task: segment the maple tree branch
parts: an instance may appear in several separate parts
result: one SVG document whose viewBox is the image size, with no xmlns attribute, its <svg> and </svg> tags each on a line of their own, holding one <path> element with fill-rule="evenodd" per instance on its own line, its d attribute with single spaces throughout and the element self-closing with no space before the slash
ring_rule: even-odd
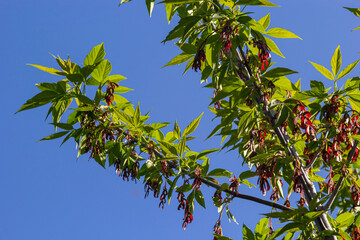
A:
<svg viewBox="0 0 360 240">
<path fill-rule="evenodd" d="M 247 200 L 255 202 L 268 206 L 282 210 L 289 211 L 293 211 L 293 209 L 280 204 L 252 196 L 244 194 L 233 192 L 228 189 L 223 190 L 223 192 L 225 192 L 236 198 L 244 199 Z M 217 189 L 217 190 L 221 188 L 221 185 L 218 184 L 204 178 L 205 177 L 200 177 L 201 182 L 205 184 L 210 187 Z M 165 157 L 158 151 L 159 150 L 154 149 L 154 153 L 157 157 L 161 159 Z M 168 161 L 168 165 L 169 164 L 171 168 L 178 168 L 179 166 L 176 164 L 170 161 Z M 182 169 L 180 170 L 190 177 L 191 173 L 187 170 L 180 167 Z"/>
<path fill-rule="evenodd" d="M 276 120 L 274 111 L 270 111 L 265 101 L 263 109 L 266 116 L 269 117 L 270 123 L 279 139 L 282 145 L 287 149 L 289 154 L 295 159 L 301 159 L 294 146 L 293 145 L 289 146 L 288 145 L 290 138 L 287 134 L 281 131 L 280 127 L 275 127 Z M 300 169 L 302 173 L 301 178 L 302 185 L 304 189 L 306 201 L 310 202 L 317 194 L 316 188 L 310 179 L 303 166 L 301 164 Z M 320 232 L 324 230 L 333 230 L 326 216 L 326 211 L 316 219 L 315 222 Z M 245 63 L 246 72 L 250 75 L 247 78 L 254 77 L 248 64 L 246 60 L 245 55 L 241 47 L 239 46 L 240 55 L 237 50 L 238 55 L 237 57 L 240 61 Z M 256 82 L 255 83 L 255 87 L 259 95 L 261 95 L 261 91 Z M 329 240 L 334 240 L 337 238 L 334 236 L 328 236 L 324 239 Z M 261 100 L 257 99 L 258 105 Z M 299 162 L 302 164 L 302 161 Z"/>
<path fill-rule="evenodd" d="M 307 171 L 312 167 L 315 162 L 320 156 L 320 155 L 322 148 L 318 148 L 318 149 L 314 157 L 309 163 L 308 165 L 304 167 L 304 170 Z M 326 140 L 327 136 L 328 138 L 329 130 L 327 130 L 324 137 Z"/>
<path fill-rule="evenodd" d="M 343 173 L 343 174 L 338 181 L 336 185 L 334 190 L 330 196 L 330 197 L 326 203 L 322 208 L 324 210 L 329 210 L 334 202 L 337 195 L 345 179 L 345 173 Z M 351 162 L 353 157 L 354 157 L 355 151 L 358 145 L 358 140 L 355 140 L 354 144 L 348 155 L 347 160 L 348 164 L 349 163 Z"/>
</svg>

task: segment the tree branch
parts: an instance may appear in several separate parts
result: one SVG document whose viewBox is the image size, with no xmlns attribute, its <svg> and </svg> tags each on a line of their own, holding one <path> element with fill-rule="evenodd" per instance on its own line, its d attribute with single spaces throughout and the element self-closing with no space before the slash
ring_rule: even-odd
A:
<svg viewBox="0 0 360 240">
<path fill-rule="evenodd" d="M 344 174 L 343 174 L 338 181 L 333 192 L 332 193 L 330 197 L 326 203 L 322 208 L 324 210 L 329 210 L 334 202 L 335 199 L 345 179 Z M 355 151 L 358 145 L 358 140 L 355 140 L 354 144 L 348 155 L 347 159 L 347 163 L 349 163 L 351 162 L 353 157 L 354 157 Z"/>
<path fill-rule="evenodd" d="M 301 159 L 294 146 L 288 146 L 290 138 L 289 136 L 281 131 L 280 127 L 275 127 L 276 120 L 274 111 L 269 110 L 268 105 L 265 100 L 263 109 L 266 116 L 269 117 L 271 126 L 272 126 L 282 145 L 287 149 L 289 154 L 295 159 Z M 301 165 L 300 169 L 302 173 L 301 179 L 305 194 L 305 198 L 309 203 L 317 194 L 317 192 L 314 185 L 309 178 L 305 170 L 304 172 L 304 167 Z M 324 230 L 333 230 L 326 216 L 326 213 L 321 214 L 315 221 L 316 224 L 320 232 Z M 247 62 L 243 51 L 240 45 L 238 48 L 241 54 L 240 56 L 237 50 L 238 55 L 237 57 L 240 61 L 245 63 L 246 73 L 250 74 L 247 78 L 254 77 L 249 66 Z M 259 95 L 262 94 L 260 89 L 255 82 L 255 87 Z M 334 236 L 329 236 L 324 239 L 329 240 L 334 240 L 337 238 Z M 258 98 L 257 100 L 258 104 L 260 101 Z M 299 162 L 302 164 L 302 161 Z"/>
<path fill-rule="evenodd" d="M 312 167 L 315 162 L 319 157 L 321 152 L 321 148 L 319 148 L 316 153 L 314 157 L 306 167 L 304 167 L 304 170 L 307 171 Z M 324 137 L 326 139 L 329 133 L 329 130 L 327 130 Z"/>
<path fill-rule="evenodd" d="M 262 199 L 252 196 L 244 194 L 236 193 L 233 192 L 228 189 L 222 191 L 224 191 L 234 197 L 251 201 L 275 208 L 286 211 L 293 211 L 293 209 L 277 203 Z M 217 190 L 221 188 L 221 185 L 215 183 L 204 178 L 205 177 L 200 177 L 201 182 L 205 184 L 210 187 L 217 189 Z M 159 150 L 154 149 L 154 153 L 157 157 L 161 159 L 165 157 L 158 151 Z M 170 161 L 168 161 L 169 164 L 171 168 L 178 168 L 179 166 L 174 163 Z M 181 168 L 181 171 L 190 176 L 191 174 L 188 170 Z"/>
</svg>

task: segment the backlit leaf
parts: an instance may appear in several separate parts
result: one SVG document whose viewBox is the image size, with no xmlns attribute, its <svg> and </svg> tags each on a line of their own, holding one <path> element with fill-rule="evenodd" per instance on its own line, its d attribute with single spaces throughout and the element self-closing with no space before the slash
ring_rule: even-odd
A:
<svg viewBox="0 0 360 240">
<path fill-rule="evenodd" d="M 353 63 L 347 66 L 346 68 L 341 71 L 338 77 L 338 79 L 340 79 L 344 77 L 352 71 L 356 66 L 360 60 L 358 60 Z"/>
<path fill-rule="evenodd" d="M 50 68 L 38 65 L 32 64 L 26 64 L 34 67 L 35 67 L 41 70 L 49 73 L 55 75 L 61 75 L 63 76 L 67 74 L 59 70 L 52 68 Z"/>
<path fill-rule="evenodd" d="M 341 67 L 342 61 L 341 53 L 340 48 L 340 44 L 336 49 L 332 57 L 331 62 L 332 71 L 335 77 L 339 72 Z"/>
<path fill-rule="evenodd" d="M 266 31 L 266 35 L 268 35 L 272 37 L 279 38 L 297 38 L 301 39 L 300 37 L 293 33 L 288 30 L 275 27 L 277 28 L 272 28 Z"/>
<path fill-rule="evenodd" d="M 322 75 L 331 80 L 334 80 L 334 76 L 328 69 L 323 66 L 310 61 L 309 61 Z"/>
<path fill-rule="evenodd" d="M 163 66 L 163 67 L 175 65 L 183 63 L 190 59 L 190 58 L 194 56 L 191 54 L 183 53 L 175 57 L 171 60 L 170 61 L 170 62 Z"/>
<path fill-rule="evenodd" d="M 102 61 L 105 55 L 105 50 L 103 44 L 103 43 L 100 44 L 94 47 L 86 57 L 84 63 L 84 65 L 93 65 Z"/>
<path fill-rule="evenodd" d="M 195 131 L 195 130 L 198 126 L 200 121 L 203 114 L 202 112 L 201 115 L 197 118 L 192 121 L 185 129 L 183 133 L 183 136 L 187 136 L 191 134 L 191 133 Z"/>
</svg>

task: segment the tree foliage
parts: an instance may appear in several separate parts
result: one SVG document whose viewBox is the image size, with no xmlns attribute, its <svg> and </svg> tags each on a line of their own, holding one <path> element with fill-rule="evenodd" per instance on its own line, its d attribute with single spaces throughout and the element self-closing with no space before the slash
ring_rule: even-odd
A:
<svg viewBox="0 0 360 240">
<path fill-rule="evenodd" d="M 41 92 L 25 102 L 18 112 L 50 104 L 47 114 L 56 132 L 40 140 L 63 138 L 62 144 L 73 138 L 78 147 L 78 156 L 88 155 L 103 167 L 114 166 L 116 173 L 127 181 L 139 181 L 144 184 L 145 196 L 152 195 L 160 200 L 159 205 L 160 209 L 175 196 L 179 210 L 185 211 L 182 226 L 185 230 L 193 220 L 195 204 L 204 207 L 211 203 L 219 208 L 219 217 L 214 226 L 214 239 L 230 239 L 222 235 L 221 221 L 224 211 L 229 219 L 236 221 L 228 206 L 238 197 L 270 206 L 273 210 L 259 221 L 254 231 L 243 225 L 243 239 L 291 239 L 295 236 L 299 239 L 360 239 L 360 219 L 357 207 L 360 203 L 360 181 L 358 177 L 358 147 L 360 124 L 360 77 L 348 77 L 360 60 L 343 67 L 340 46 L 336 48 L 330 62 L 330 68 L 314 62 L 309 62 L 327 79 L 333 81 L 334 87 L 327 90 L 322 82 L 314 79 L 310 83 L 311 90 L 301 90 L 301 82 L 293 83 L 286 77 L 297 72 L 284 67 L 277 67 L 272 61 L 272 53 L 284 57 L 273 38 L 301 38 L 288 30 L 270 26 L 270 13 L 257 21 L 244 8 L 248 5 L 271 7 L 278 6 L 266 0 L 224 0 L 214 1 L 192 0 L 164 0 L 168 23 L 176 15 L 179 21 L 162 42 L 175 41 L 182 53 L 170 60 L 164 67 L 185 63 L 185 72 L 191 69 L 201 72 L 201 82 L 214 91 L 209 108 L 220 123 L 210 132 L 208 138 L 221 135 L 222 145 L 217 149 L 209 149 L 199 152 L 192 150 L 190 145 L 194 132 L 200 123 L 202 114 L 196 118 L 182 131 L 176 121 L 172 131 L 163 132 L 170 122 L 154 123 L 149 121 L 149 114 L 141 113 L 140 104 L 134 105 L 122 95 L 132 89 L 120 85 L 125 76 L 110 73 L 113 65 L 106 58 L 103 44 L 94 47 L 80 64 L 54 56 L 59 69 L 30 64 L 38 69 L 60 77 L 60 81 L 35 84 Z M 235 174 L 224 168 L 211 169 L 209 154 L 223 149 L 234 150 L 242 157 L 243 163 L 249 166 L 249 170 Z M 239 190 L 239 184 L 251 186 L 248 178 L 257 178 L 257 183 L 264 196 L 271 190 L 270 201 L 242 194 Z M 204 184 L 215 189 L 212 199 L 205 199 L 201 189 Z M 145 0 L 150 17 L 156 2 L 152 0 Z M 298 203 L 290 204 L 290 195 L 296 193 L 298 197 Z M 271 221 L 284 223 L 277 229 L 273 229 Z M 345 8 L 359 17 L 359 9 Z M 338 81 L 347 77 L 346 84 L 339 88 Z"/>
</svg>

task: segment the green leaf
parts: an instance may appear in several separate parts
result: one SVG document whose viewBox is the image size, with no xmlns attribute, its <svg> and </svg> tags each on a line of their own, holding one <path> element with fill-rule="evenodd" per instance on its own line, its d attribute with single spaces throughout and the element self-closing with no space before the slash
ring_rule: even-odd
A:
<svg viewBox="0 0 360 240">
<path fill-rule="evenodd" d="M 209 169 L 209 158 L 206 158 L 202 164 L 201 167 L 202 175 L 206 176 Z"/>
<path fill-rule="evenodd" d="M 163 68 L 167 66 L 170 66 L 180 64 L 185 62 L 191 58 L 192 56 L 193 58 L 193 54 L 191 54 L 183 53 L 173 58 L 172 60 L 162 67 Z"/>
<path fill-rule="evenodd" d="M 179 156 L 182 156 L 185 151 L 186 145 L 186 137 L 184 137 L 186 136 L 182 137 L 179 145 Z"/>
<path fill-rule="evenodd" d="M 195 191 L 195 198 L 196 200 L 199 204 L 201 206 L 204 208 L 206 208 L 205 203 L 204 197 L 201 191 L 199 190 L 200 191 Z"/>
<path fill-rule="evenodd" d="M 264 74 L 265 78 L 266 77 L 272 78 L 279 77 L 292 74 L 299 73 L 297 72 L 287 68 L 279 67 L 277 68 L 275 68 L 271 69 Z"/>
<path fill-rule="evenodd" d="M 59 70 L 52 68 L 45 67 L 43 66 L 32 64 L 26 64 L 32 66 L 41 70 L 49 73 L 55 75 L 61 75 L 63 76 L 67 74 Z"/>
<path fill-rule="evenodd" d="M 171 185 L 168 192 L 168 204 L 170 204 L 171 197 L 174 189 L 176 187 L 176 183 L 179 178 L 181 175 L 177 175 L 179 176 L 176 176 Z"/>
<path fill-rule="evenodd" d="M 332 57 L 331 62 L 332 71 L 334 76 L 336 76 L 339 72 L 341 67 L 342 61 L 341 53 L 340 48 L 340 44 L 336 49 Z"/>
<path fill-rule="evenodd" d="M 116 87 L 114 91 L 114 93 L 124 93 L 134 90 L 123 86 L 118 86 L 120 87 Z"/>
<path fill-rule="evenodd" d="M 360 60 L 358 60 L 353 63 L 349 65 L 343 70 L 342 70 L 338 76 L 338 79 L 340 79 L 344 77 L 352 71 L 356 66 Z"/>
<path fill-rule="evenodd" d="M 112 68 L 111 65 L 111 64 L 108 60 L 104 60 L 99 64 L 98 64 L 96 68 L 94 70 L 91 75 L 92 75 L 93 79 L 94 78 L 102 84 L 106 81 L 106 79 L 110 73 Z"/>
<path fill-rule="evenodd" d="M 262 218 L 258 223 L 255 228 L 255 235 L 256 239 L 265 239 L 269 232 L 270 231 L 268 227 L 267 227 L 269 223 L 269 219 L 267 218 Z"/>
<path fill-rule="evenodd" d="M 126 124 L 131 124 L 132 126 L 133 122 L 133 119 L 127 114 L 122 111 L 115 108 L 114 107 L 115 113 L 116 111 L 118 117 L 120 121 Z"/>
<path fill-rule="evenodd" d="M 264 38 L 265 40 L 267 45 L 270 49 L 271 51 L 280 56 L 284 58 L 286 57 L 283 55 L 278 47 L 272 39 L 265 37 Z"/>
<path fill-rule="evenodd" d="M 280 38 L 298 38 L 302 40 L 300 37 L 293 33 L 285 29 L 279 28 L 275 27 L 277 28 L 272 28 L 268 30 L 267 30 L 265 34 L 271 36 L 271 37 Z"/>
<path fill-rule="evenodd" d="M 181 137 L 181 131 L 177 123 L 177 121 L 175 121 L 174 128 L 173 133 L 174 131 L 174 136 L 176 139 L 180 139 Z"/>
<path fill-rule="evenodd" d="M 140 111 L 139 102 L 135 110 L 135 112 L 133 117 L 133 121 L 135 126 L 139 126 L 137 125 L 139 124 L 141 115 Z"/>
<path fill-rule="evenodd" d="M 102 153 L 96 154 L 95 153 L 94 158 L 97 163 L 104 168 L 105 168 L 106 160 L 106 154 L 104 152 L 100 152 Z"/>
<path fill-rule="evenodd" d="M 220 149 L 207 149 L 209 150 L 205 150 L 200 153 L 199 154 L 197 157 L 199 159 L 204 156 L 205 156 L 214 152 L 220 151 Z"/>
<path fill-rule="evenodd" d="M 283 227 L 277 230 L 271 235 L 270 239 L 274 239 L 279 236 L 285 233 L 289 233 L 288 232 L 292 233 L 301 230 L 298 222 L 290 222 Z"/>
<path fill-rule="evenodd" d="M 266 0 L 240 0 L 235 3 L 238 5 L 254 5 L 270 7 L 279 7 L 279 6 L 270 2 Z"/>
<path fill-rule="evenodd" d="M 231 177 L 232 173 L 224 169 L 218 168 L 215 169 L 211 171 L 207 174 L 208 176 L 223 177 Z"/>
<path fill-rule="evenodd" d="M 189 54 L 196 54 L 197 52 L 197 47 L 193 45 L 188 43 L 183 43 L 185 44 L 178 44 L 176 45 L 180 46 L 181 49 L 184 53 Z"/>
<path fill-rule="evenodd" d="M 73 124 L 63 123 L 50 123 L 53 125 L 62 129 L 67 130 L 72 130 L 74 129 L 72 125 Z"/>
<path fill-rule="evenodd" d="M 84 82 L 85 79 L 84 78 L 82 74 L 67 74 L 66 76 L 69 81 L 75 84 L 78 84 Z"/>
<path fill-rule="evenodd" d="M 39 93 L 32 98 L 28 100 L 27 101 L 16 113 L 26 110 L 27 110 L 41 106 L 42 106 L 51 102 L 56 98 L 62 96 L 58 93 L 53 91 L 47 91 L 47 90 Z"/>
<path fill-rule="evenodd" d="M 165 0 L 159 3 L 172 4 L 187 4 L 192 3 L 199 2 L 202 0 Z"/>
<path fill-rule="evenodd" d="M 239 177 L 241 180 L 242 180 L 256 176 L 258 174 L 255 172 L 250 171 L 252 170 L 249 170 L 242 172 Z"/>
<path fill-rule="evenodd" d="M 108 75 L 110 76 L 106 77 L 105 81 L 114 82 L 118 82 L 123 80 L 127 78 L 121 75 Z"/>
<path fill-rule="evenodd" d="M 325 87 L 323 83 L 319 81 L 313 80 L 310 81 L 310 86 L 312 90 L 312 91 L 317 92 L 321 94 L 321 93 L 325 93 Z"/>
<path fill-rule="evenodd" d="M 334 80 L 334 76 L 328 69 L 323 66 L 310 61 L 309 61 L 322 75 L 331 80 Z"/>
<path fill-rule="evenodd" d="M 270 23 L 270 13 L 260 19 L 258 22 L 259 23 L 263 25 L 264 29 L 267 29 L 269 27 Z"/>
<path fill-rule="evenodd" d="M 80 94 L 76 94 L 76 98 L 81 102 L 84 104 L 90 105 L 94 105 L 94 101 L 87 97 L 87 96 Z"/>
<path fill-rule="evenodd" d="M 275 125 L 275 127 L 279 127 L 283 125 L 288 119 L 291 114 L 291 113 L 290 109 L 286 106 L 283 106 L 280 113 Z"/>
<path fill-rule="evenodd" d="M 351 30 L 352 31 L 359 30 L 360 28 L 360 26 L 356 28 Z"/>
<path fill-rule="evenodd" d="M 336 226 L 339 228 L 348 227 L 353 223 L 354 223 L 355 216 L 351 213 L 350 212 L 347 212 L 343 213 L 337 216 L 338 217 L 334 220 L 340 225 Z"/>
<path fill-rule="evenodd" d="M 234 215 L 233 215 L 228 207 L 227 205 L 226 209 L 226 213 L 230 223 L 231 220 L 234 221 L 237 225 L 238 223 L 235 218 Z"/>
<path fill-rule="evenodd" d="M 50 83 L 46 82 L 35 84 L 41 91 L 45 91 L 47 90 L 56 92 L 61 93 L 65 93 L 66 91 L 66 82 L 64 81 L 60 81 L 56 83 Z"/>
<path fill-rule="evenodd" d="M 67 134 L 69 131 L 61 131 L 63 132 L 58 132 L 50 135 L 38 141 L 42 141 L 55 139 L 59 138 Z"/>
<path fill-rule="evenodd" d="M 167 21 L 169 25 L 170 23 L 170 22 L 173 16 L 175 11 L 173 11 L 174 9 L 174 5 L 172 4 L 164 4 L 165 6 L 166 13 L 167 17 Z"/>
<path fill-rule="evenodd" d="M 170 143 L 164 141 L 158 140 L 158 142 L 163 152 L 164 152 L 171 155 L 171 154 L 174 155 L 178 155 L 178 153 L 175 147 Z"/>
<path fill-rule="evenodd" d="M 243 239 L 246 240 L 255 240 L 255 238 L 254 233 L 250 230 L 252 229 L 248 228 L 244 223 L 243 225 L 243 231 L 242 229 Z"/>
<path fill-rule="evenodd" d="M 231 238 L 225 237 L 225 236 L 213 233 L 211 234 L 215 236 L 214 240 L 216 237 L 216 240 L 233 240 Z"/>
<path fill-rule="evenodd" d="M 84 63 L 84 65 L 92 65 L 96 64 L 100 62 L 104 59 L 105 55 L 105 50 L 103 45 L 105 45 L 102 43 L 94 47 L 93 48 L 90 52 L 86 57 Z"/>
<path fill-rule="evenodd" d="M 353 8 L 343 7 L 353 13 L 355 16 L 360 17 L 360 8 Z"/>
<path fill-rule="evenodd" d="M 144 0 L 146 1 L 146 5 L 148 10 L 149 16 L 151 17 L 154 6 L 154 4 L 155 0 Z"/>
<path fill-rule="evenodd" d="M 360 101 L 356 100 L 355 98 L 349 97 L 348 100 L 353 110 L 358 111 L 356 112 L 360 112 Z"/>
<path fill-rule="evenodd" d="M 203 114 L 202 112 L 201 115 L 197 118 L 192 121 L 185 129 L 183 133 L 183 136 L 187 136 L 191 134 L 191 133 L 195 131 L 195 130 L 198 126 L 200 121 Z"/>
</svg>

